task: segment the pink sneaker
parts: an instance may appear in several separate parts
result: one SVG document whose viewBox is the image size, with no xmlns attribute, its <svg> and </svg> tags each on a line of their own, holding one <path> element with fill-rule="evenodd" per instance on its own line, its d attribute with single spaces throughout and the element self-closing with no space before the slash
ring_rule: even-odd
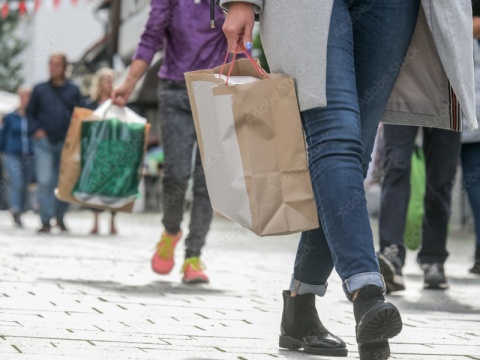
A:
<svg viewBox="0 0 480 360">
<path fill-rule="evenodd" d="M 162 233 L 161 239 L 157 245 L 157 248 L 152 258 L 151 263 L 153 271 L 160 274 L 166 274 L 170 273 L 174 266 L 174 251 L 175 247 L 180 240 L 182 236 L 182 232 L 181 231 L 173 235 L 166 232 Z"/>
<path fill-rule="evenodd" d="M 209 283 L 209 278 L 204 272 L 204 266 L 200 261 L 199 257 L 193 257 L 185 260 L 182 270 L 184 274 L 182 281 L 187 284 Z"/>
</svg>

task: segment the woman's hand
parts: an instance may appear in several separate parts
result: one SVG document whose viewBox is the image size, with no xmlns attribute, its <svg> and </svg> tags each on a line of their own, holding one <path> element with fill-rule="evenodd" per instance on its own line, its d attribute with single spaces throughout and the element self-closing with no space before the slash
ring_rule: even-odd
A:
<svg viewBox="0 0 480 360">
<path fill-rule="evenodd" d="M 133 82 L 126 80 L 122 85 L 112 91 L 112 100 L 113 104 L 123 107 L 124 106 L 126 106 L 135 86 L 135 82 Z"/>
<path fill-rule="evenodd" d="M 244 45 L 247 50 L 251 50 L 253 41 L 252 38 L 252 33 L 255 21 L 255 16 L 252 3 L 249 3 L 240 1 L 238 2 L 232 2 L 230 5 L 229 11 L 223 26 L 223 30 L 226 36 L 228 43 L 228 51 L 233 52 L 237 51 L 238 47 Z"/>
<path fill-rule="evenodd" d="M 133 91 L 136 85 L 149 68 L 150 64 L 143 60 L 139 59 L 135 59 L 131 64 L 128 76 L 123 84 L 117 88 L 113 90 L 112 95 L 112 100 L 113 104 L 123 107 L 126 106 Z"/>
</svg>

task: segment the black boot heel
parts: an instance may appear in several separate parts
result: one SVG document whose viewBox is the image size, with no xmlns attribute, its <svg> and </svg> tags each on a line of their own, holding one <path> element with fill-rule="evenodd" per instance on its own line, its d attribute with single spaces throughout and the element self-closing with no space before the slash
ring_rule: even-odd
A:
<svg viewBox="0 0 480 360">
<path fill-rule="evenodd" d="M 287 336 L 281 335 L 279 337 L 279 347 L 282 348 L 293 350 L 297 350 L 303 347 L 303 343 L 300 341 Z"/>
<path fill-rule="evenodd" d="M 400 314 L 397 308 L 392 304 L 385 301 L 382 290 L 378 287 L 370 285 L 361 289 L 354 303 L 354 313 L 357 324 L 356 329 L 356 336 L 361 360 L 387 360 L 390 356 L 390 349 L 388 339 L 392 338 L 400 333 L 402 329 L 402 322 Z"/>
<path fill-rule="evenodd" d="M 385 360 L 389 359 L 390 355 L 390 348 L 388 340 L 381 340 L 377 341 L 363 344 L 359 344 L 359 354 L 361 360 Z"/>
<path fill-rule="evenodd" d="M 281 327 L 281 334 L 279 338 L 279 347 L 292 350 L 296 350 L 303 348 L 304 352 L 310 354 L 328 356 L 347 356 L 348 351 L 344 342 L 339 338 L 330 333 L 323 325 L 320 320 L 315 305 L 315 294 L 310 294 L 298 295 L 294 297 L 290 297 L 290 291 L 284 291 L 283 296 L 284 304 Z"/>
</svg>

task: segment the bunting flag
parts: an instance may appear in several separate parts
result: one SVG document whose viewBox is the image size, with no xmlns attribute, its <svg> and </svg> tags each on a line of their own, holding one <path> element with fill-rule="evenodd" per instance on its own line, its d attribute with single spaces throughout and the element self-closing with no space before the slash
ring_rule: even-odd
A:
<svg viewBox="0 0 480 360">
<path fill-rule="evenodd" d="M 9 7 L 8 3 L 4 3 L 1 8 L 1 14 L 2 18 L 4 18 L 8 16 L 9 12 Z"/>
<path fill-rule="evenodd" d="M 26 4 L 24 0 L 21 0 L 19 4 L 18 11 L 20 14 L 21 15 L 25 15 L 27 12 Z"/>
<path fill-rule="evenodd" d="M 44 3 L 50 2 L 54 9 L 58 9 L 61 5 L 65 3 L 69 3 L 73 6 L 77 6 L 80 0 L 16 0 L 12 1 L 8 0 L 0 0 L 0 17 L 5 18 L 12 12 L 17 12 L 22 16 L 30 13 L 39 11 L 39 10 Z M 91 2 L 91 0 L 83 0 L 87 2 Z"/>
</svg>

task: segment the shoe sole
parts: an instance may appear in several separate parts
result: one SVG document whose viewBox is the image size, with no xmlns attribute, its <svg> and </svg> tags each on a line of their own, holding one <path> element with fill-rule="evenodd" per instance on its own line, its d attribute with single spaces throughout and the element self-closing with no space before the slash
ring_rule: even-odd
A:
<svg viewBox="0 0 480 360">
<path fill-rule="evenodd" d="M 279 335 L 279 347 L 291 350 L 296 350 L 303 349 L 303 352 L 308 354 L 317 355 L 336 357 L 345 357 L 348 355 L 348 351 L 346 348 L 334 349 L 330 349 L 318 348 L 312 347 L 305 345 L 305 343 L 301 341 L 285 335 Z"/>
<path fill-rule="evenodd" d="M 447 283 L 424 283 L 424 289 L 429 290 L 445 290 L 449 289 L 449 284 Z"/>
<path fill-rule="evenodd" d="M 388 292 L 392 292 L 405 290 L 405 286 L 402 278 L 397 275 L 394 267 L 382 254 L 378 254 L 378 258 L 380 267 L 380 271 L 384 279 L 387 291 Z"/>
<path fill-rule="evenodd" d="M 190 280 L 182 279 L 182 282 L 185 284 L 206 284 L 210 281 L 202 278 L 195 278 Z"/>
<path fill-rule="evenodd" d="M 359 348 L 360 360 L 387 360 L 390 356 L 390 351 L 388 339 L 393 338 L 401 332 L 403 324 L 399 311 L 395 306 L 389 303 L 382 303 L 375 306 L 368 312 L 364 316 L 357 327 L 357 341 Z"/>
</svg>

